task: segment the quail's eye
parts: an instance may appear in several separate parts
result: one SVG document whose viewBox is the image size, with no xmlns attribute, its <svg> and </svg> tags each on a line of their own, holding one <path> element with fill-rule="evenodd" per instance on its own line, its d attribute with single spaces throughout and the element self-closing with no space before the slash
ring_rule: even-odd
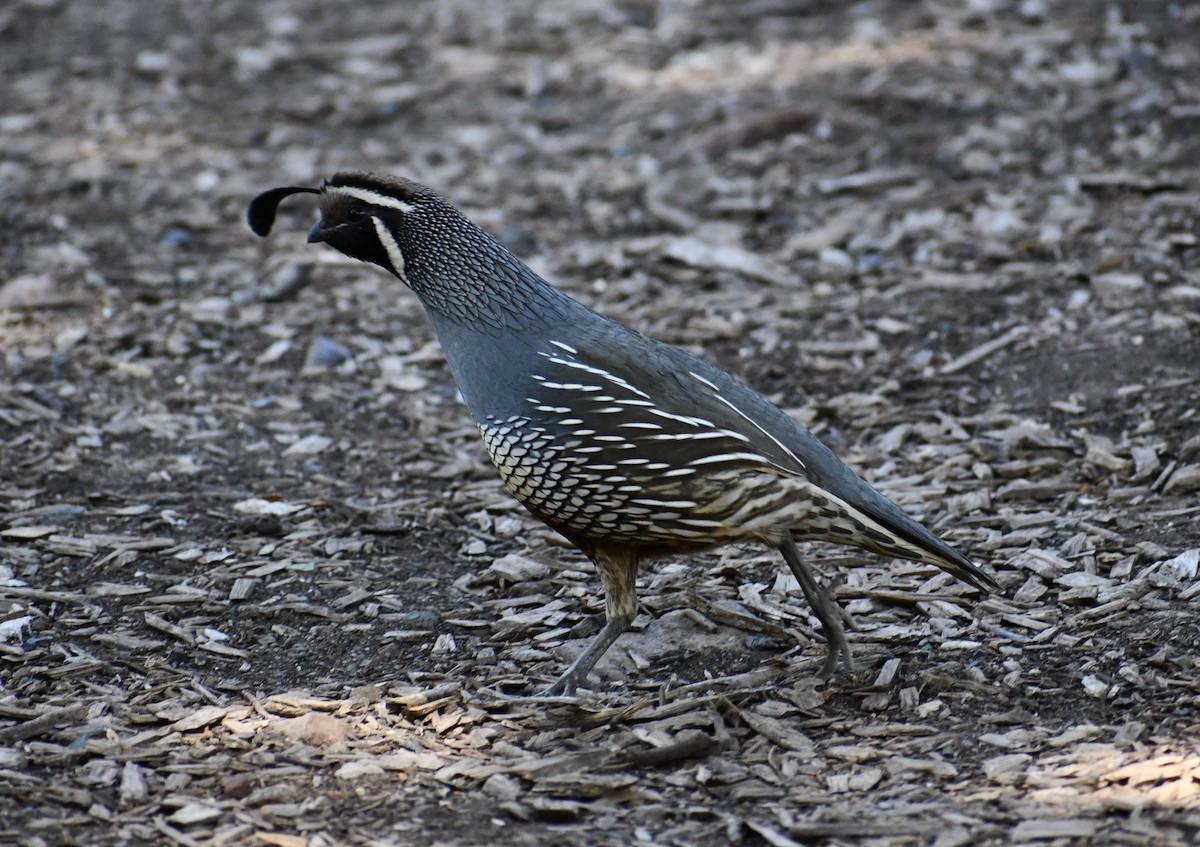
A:
<svg viewBox="0 0 1200 847">
<path fill-rule="evenodd" d="M 351 206 L 346 213 L 346 219 L 348 222 L 355 223 L 360 222 L 366 218 L 367 214 L 366 210 L 360 206 Z"/>
</svg>

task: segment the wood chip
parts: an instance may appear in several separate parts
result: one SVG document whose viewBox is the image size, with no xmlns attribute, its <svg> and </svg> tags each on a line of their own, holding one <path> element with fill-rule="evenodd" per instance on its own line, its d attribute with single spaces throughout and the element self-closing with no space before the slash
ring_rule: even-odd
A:
<svg viewBox="0 0 1200 847">
<path fill-rule="evenodd" d="M 1049 840 L 1064 838 L 1091 838 L 1096 835 L 1099 825 L 1097 821 L 1090 819 L 1035 819 L 1022 821 L 1011 831 L 1011 838 L 1015 841 Z"/>
</svg>

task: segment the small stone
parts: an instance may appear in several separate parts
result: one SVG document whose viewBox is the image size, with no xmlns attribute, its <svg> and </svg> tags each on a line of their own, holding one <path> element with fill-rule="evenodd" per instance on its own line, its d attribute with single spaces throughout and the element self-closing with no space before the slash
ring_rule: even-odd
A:
<svg viewBox="0 0 1200 847">
<path fill-rule="evenodd" d="M 513 801 L 518 799 L 524 792 L 519 781 L 511 776 L 504 774 L 492 774 L 482 785 L 483 792 L 494 799 L 501 801 Z"/>
<path fill-rule="evenodd" d="M 160 240 L 161 244 L 166 247 L 183 247 L 192 241 L 192 235 L 189 230 L 179 227 L 172 227 L 166 231 Z"/>
<path fill-rule="evenodd" d="M 255 363 L 261 365 L 272 364 L 278 361 L 290 350 L 292 343 L 289 339 L 281 339 L 272 343 L 261 353 L 255 358 Z"/>
<path fill-rule="evenodd" d="M 221 791 L 228 796 L 240 799 L 249 796 L 254 787 L 256 776 L 251 773 L 238 773 L 223 778 L 221 782 Z"/>
<path fill-rule="evenodd" d="M 820 263 L 828 267 L 847 273 L 852 272 L 855 268 L 855 263 L 853 258 L 849 254 L 842 250 L 835 247 L 827 247 L 820 250 L 818 254 L 818 259 Z"/>
<path fill-rule="evenodd" d="M 321 435 L 313 434 L 299 439 L 288 447 L 284 452 L 284 456 L 297 455 L 306 456 L 321 453 L 333 443 L 333 439 Z"/>
<path fill-rule="evenodd" d="M 1193 548 L 1183 552 L 1171 559 L 1164 562 L 1163 567 L 1181 580 L 1186 581 L 1194 580 L 1200 567 L 1200 548 Z"/>
<path fill-rule="evenodd" d="M 402 391 L 411 392 L 420 391 L 427 387 L 429 381 L 418 373 L 414 372 L 410 364 L 401 356 L 383 356 L 378 362 L 380 374 L 379 379 L 384 385 Z"/>
<path fill-rule="evenodd" d="M 1045 19 L 1047 15 L 1047 7 L 1044 0 L 1023 0 L 1018 7 L 1018 12 L 1022 18 L 1031 23 L 1038 22 Z"/>
<path fill-rule="evenodd" d="M 141 767 L 134 761 L 127 761 L 123 768 L 119 791 L 120 802 L 122 806 L 128 806 L 135 805 L 144 801 L 148 795 L 148 785 L 142 773 Z"/>
<path fill-rule="evenodd" d="M 1164 493 L 1185 493 L 1200 490 L 1200 465 L 1189 464 L 1178 468 L 1171 476 L 1163 489 Z"/>
<path fill-rule="evenodd" d="M 335 776 L 340 779 L 350 781 L 366 776 L 382 776 L 385 772 L 382 767 L 368 760 L 355 760 L 344 763 L 335 772 Z"/>
<path fill-rule="evenodd" d="M 1022 753 L 996 755 L 984 761 L 983 766 L 984 773 L 989 779 L 1002 782 L 1011 781 L 1011 778 L 1023 773 L 1026 767 L 1033 759 L 1030 755 Z"/>
<path fill-rule="evenodd" d="M 549 566 L 524 556 L 514 553 L 495 559 L 485 572 L 513 583 L 542 579 L 549 575 L 551 570 Z"/>
<path fill-rule="evenodd" d="M 985 175 L 997 173 L 999 167 L 998 159 L 987 151 L 975 149 L 966 152 L 962 157 L 961 166 L 967 173 L 975 175 Z"/>
<path fill-rule="evenodd" d="M 521 532 L 523 528 L 523 522 L 518 519 L 510 517 L 496 518 L 493 529 L 497 535 L 510 538 L 515 536 Z"/>
<path fill-rule="evenodd" d="M 75 521 L 87 513 L 86 507 L 80 505 L 63 503 L 55 505 L 44 510 L 37 516 L 40 523 L 55 525 L 62 525 Z"/>
<path fill-rule="evenodd" d="M 973 216 L 973 223 L 983 234 L 994 237 L 1004 237 L 1020 232 L 1026 228 L 1026 223 L 1014 212 L 1008 209 L 983 207 L 976 210 Z"/>
<path fill-rule="evenodd" d="M 1163 294 L 1164 298 L 1170 301 L 1179 302 L 1194 303 L 1200 300 L 1200 286 L 1186 285 L 1177 285 L 1169 287 Z"/>
<path fill-rule="evenodd" d="M 209 806 L 199 803 L 192 802 L 184 805 L 167 819 L 173 823 L 183 825 L 190 825 L 211 822 L 222 816 L 223 812 L 220 808 Z"/>
<path fill-rule="evenodd" d="M 1021 821 L 1010 833 L 1011 843 L 1027 843 L 1031 841 L 1052 841 L 1056 843 L 1091 843 L 1100 825 L 1097 820 L 1081 818 L 1077 819 L 1034 819 Z"/>
<path fill-rule="evenodd" d="M 27 760 L 25 755 L 16 749 L 9 747 L 0 747 L 0 768 L 7 769 L 20 769 L 25 767 Z"/>
<path fill-rule="evenodd" d="M 135 61 L 137 70 L 148 73 L 161 73 L 169 69 L 172 62 L 172 58 L 169 54 L 155 51 L 145 50 L 138 53 Z"/>
<path fill-rule="evenodd" d="M 1097 275 L 1091 279 L 1091 288 L 1106 306 L 1122 305 L 1136 295 L 1146 284 L 1145 278 L 1138 274 L 1114 272 Z"/>
<path fill-rule="evenodd" d="M 262 295 L 262 299 L 271 302 L 280 302 L 292 299 L 309 284 L 311 277 L 309 264 L 297 263 L 288 263 L 280 268 L 273 275 L 267 289 Z"/>
<path fill-rule="evenodd" d="M 19 639 L 23 631 L 32 623 L 33 619 L 32 615 L 24 615 L 0 622 L 0 643 L 5 643 Z"/>
<path fill-rule="evenodd" d="M 330 747 L 343 744 L 352 734 L 352 729 L 347 723 L 331 715 L 320 712 L 311 712 L 301 716 L 280 721 L 278 729 L 288 740 L 297 741 L 316 747 Z"/>
<path fill-rule="evenodd" d="M 305 370 L 322 370 L 335 368 L 352 358 L 352 353 L 345 345 L 323 336 L 317 336 L 311 343 L 306 355 Z"/>
<path fill-rule="evenodd" d="M 233 506 L 234 510 L 241 513 L 253 515 L 284 516 L 292 514 L 305 508 L 304 506 L 292 504 L 281 501 L 270 501 L 260 498 L 250 498 L 236 502 Z"/>
<path fill-rule="evenodd" d="M 431 630 L 437 627 L 440 621 L 440 616 L 436 611 L 428 610 L 410 610 L 402 615 L 401 619 L 405 628 L 410 629 Z"/>
<path fill-rule="evenodd" d="M 1148 477 L 1158 471 L 1161 463 L 1156 450 L 1153 446 L 1134 446 L 1129 450 L 1135 466 L 1132 479 L 1137 480 Z"/>
<path fill-rule="evenodd" d="M 745 637 L 744 642 L 748 649 L 758 652 L 779 652 L 785 649 L 785 645 L 778 639 L 766 635 L 758 634 L 750 634 Z"/>
</svg>

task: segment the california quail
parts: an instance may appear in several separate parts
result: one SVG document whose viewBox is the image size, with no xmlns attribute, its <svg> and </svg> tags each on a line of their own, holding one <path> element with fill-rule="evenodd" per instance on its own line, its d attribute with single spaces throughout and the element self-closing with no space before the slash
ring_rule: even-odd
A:
<svg viewBox="0 0 1200 847">
<path fill-rule="evenodd" d="M 269 232 L 281 199 L 296 193 L 318 194 L 321 217 L 307 237 L 390 271 L 416 293 L 428 313 L 462 395 L 504 484 L 529 511 L 568 539 L 596 564 L 606 592 L 606 623 L 593 641 L 545 693 L 572 693 L 634 617 L 637 605 L 635 582 L 639 562 L 646 556 L 707 548 L 740 539 L 756 539 L 780 550 L 823 628 L 829 649 L 824 672 L 831 673 L 839 658 L 852 670 L 852 655 L 841 625 L 843 613 L 800 557 L 795 540 L 821 539 L 937 566 L 977 588 L 997 587 L 991 578 L 858 477 L 820 441 L 769 401 L 714 365 L 601 316 L 556 289 L 428 188 L 405 179 L 362 172 L 341 172 L 317 189 L 288 187 L 263 192 L 248 207 L 249 226 L 261 237 Z"/>
</svg>

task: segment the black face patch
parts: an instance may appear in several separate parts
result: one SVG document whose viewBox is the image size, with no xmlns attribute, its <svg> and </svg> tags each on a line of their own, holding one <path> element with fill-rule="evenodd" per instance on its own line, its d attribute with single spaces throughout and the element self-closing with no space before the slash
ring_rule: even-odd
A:
<svg viewBox="0 0 1200 847">
<path fill-rule="evenodd" d="M 350 257 L 379 265 L 387 270 L 393 270 L 385 247 L 381 242 L 374 220 L 379 210 L 363 200 L 344 193 L 327 184 L 321 195 L 320 203 L 321 219 L 310 233 L 308 241 L 326 243 Z"/>
<path fill-rule="evenodd" d="M 344 194 L 336 189 L 327 186 L 321 194 L 319 206 L 322 217 L 322 229 L 332 229 L 348 223 L 365 223 L 370 226 L 369 216 L 372 210 L 362 201 Z M 367 213 L 365 217 L 350 221 L 350 213 L 352 209 L 362 210 Z"/>
<path fill-rule="evenodd" d="M 328 220 L 323 218 L 310 235 L 309 240 L 324 242 L 352 258 L 376 264 L 387 270 L 393 270 L 386 251 L 375 229 L 372 216 L 368 214 L 364 219 L 356 222 L 347 221 L 331 226 Z"/>
</svg>

